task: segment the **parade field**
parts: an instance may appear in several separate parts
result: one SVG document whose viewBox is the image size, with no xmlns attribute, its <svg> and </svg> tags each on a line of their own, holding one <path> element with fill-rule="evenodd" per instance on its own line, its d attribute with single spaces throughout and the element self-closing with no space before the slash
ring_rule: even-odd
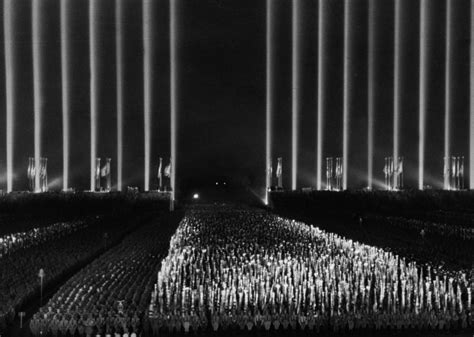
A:
<svg viewBox="0 0 474 337">
<path fill-rule="evenodd" d="M 470 314 L 472 301 L 470 276 L 461 271 L 449 271 L 417 263 L 383 249 L 359 243 L 305 224 L 253 209 L 225 207 L 215 208 L 190 209 L 172 238 L 168 256 L 163 261 L 152 297 L 151 323 L 156 336 L 162 330 L 170 332 L 207 329 L 216 331 L 299 330 L 342 332 L 362 329 L 423 331 L 442 330 L 455 331 L 468 329 L 473 323 Z"/>
<path fill-rule="evenodd" d="M 427 198 L 426 208 L 388 214 L 366 202 L 359 212 L 335 214 L 334 198 L 343 196 L 329 195 L 325 210 L 310 211 L 310 202 L 301 202 L 302 213 L 293 202 L 275 204 L 273 209 L 233 203 L 191 203 L 170 213 L 167 200 L 161 195 L 145 194 L 45 194 L 50 206 L 43 210 L 40 196 L 18 195 L 3 199 L 0 236 L 0 336 L 121 336 L 198 335 L 203 336 L 292 335 L 411 336 L 471 336 L 474 324 L 472 315 L 473 269 L 473 220 L 469 209 L 436 209 L 438 201 Z M 363 195 L 377 205 L 391 206 L 383 196 Z M 53 205 L 62 205 L 63 212 L 56 215 L 48 210 Z M 400 195 L 393 202 L 402 203 L 411 195 Z M 278 198 L 293 198 L 292 194 L 278 194 Z M 26 205 L 31 211 L 20 212 Z M 80 217 L 77 208 L 86 213 Z"/>
</svg>

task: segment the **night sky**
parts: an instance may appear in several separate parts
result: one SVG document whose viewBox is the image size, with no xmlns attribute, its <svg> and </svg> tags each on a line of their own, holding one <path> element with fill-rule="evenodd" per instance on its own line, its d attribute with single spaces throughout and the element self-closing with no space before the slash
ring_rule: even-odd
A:
<svg viewBox="0 0 474 337">
<path fill-rule="evenodd" d="M 265 175 L 265 0 L 179 0 L 179 32 L 178 183 L 185 186 L 222 177 L 231 177 L 262 192 Z M 141 0 L 123 0 L 125 5 L 124 185 L 143 186 L 143 72 Z M 81 189 L 89 188 L 89 67 L 88 0 L 71 0 L 72 52 L 71 186 Z M 14 190 L 27 189 L 27 158 L 33 155 L 33 87 L 31 33 L 31 0 L 15 0 L 15 21 L 16 90 Z M 43 152 L 49 159 L 48 169 L 51 188 L 61 189 L 62 161 L 60 35 L 58 0 L 42 0 L 44 30 L 42 48 L 45 58 Z M 440 188 L 443 168 L 445 65 L 445 1 L 430 0 L 430 27 L 429 76 L 425 183 Z M 419 0 L 403 0 L 402 51 L 402 106 L 400 152 L 405 158 L 405 185 L 416 187 L 418 153 Z M 376 113 L 374 174 L 376 180 L 383 181 L 383 158 L 392 153 L 393 101 L 393 1 L 376 1 Z M 316 169 L 317 39 L 317 0 L 301 0 L 303 5 L 302 32 L 302 105 L 298 186 L 314 186 Z M 350 188 L 360 188 L 366 185 L 367 157 L 367 0 L 351 0 L 356 3 L 353 22 L 353 59 L 355 72 L 351 75 L 355 84 L 351 101 L 350 149 L 348 183 Z M 291 129 L 291 0 L 276 0 L 275 110 L 273 158 L 284 157 L 284 184 L 290 187 Z M 156 177 L 158 156 L 169 157 L 169 6 L 167 1 L 157 0 L 153 4 L 154 23 L 153 78 L 152 177 Z M 452 155 L 465 155 L 468 164 L 469 147 L 469 58 L 470 0 L 453 1 L 453 75 Z M 100 66 L 98 156 L 112 158 L 113 181 L 116 176 L 116 128 L 114 0 L 100 0 Z M 323 71 L 327 74 L 327 90 L 324 156 L 342 156 L 343 0 L 330 0 L 327 26 L 329 41 L 324 50 L 329 60 Z M 6 189 L 5 120 L 5 71 L 2 21 L 0 25 L 0 167 L 0 189 Z"/>
</svg>

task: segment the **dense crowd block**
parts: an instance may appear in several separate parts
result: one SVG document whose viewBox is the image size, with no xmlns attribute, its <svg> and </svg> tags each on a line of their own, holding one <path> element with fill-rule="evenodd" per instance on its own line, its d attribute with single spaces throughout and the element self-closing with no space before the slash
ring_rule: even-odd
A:
<svg viewBox="0 0 474 337">
<path fill-rule="evenodd" d="M 161 260 L 164 256 L 169 245 L 169 239 L 175 228 L 168 228 L 156 220 L 151 223 L 140 228 L 129 235 L 118 245 L 105 253 L 77 273 L 64 284 L 46 304 L 34 316 L 29 324 L 33 335 L 62 334 L 96 335 L 117 334 L 138 334 L 148 329 L 148 320 L 145 314 L 148 308 L 151 294 Z"/>
<path fill-rule="evenodd" d="M 172 239 L 168 256 L 163 261 L 152 296 L 150 318 L 156 336 L 161 330 L 172 331 L 244 329 L 284 330 L 288 328 L 337 331 L 367 328 L 376 329 L 402 329 L 407 328 L 430 329 L 463 329 L 473 325 L 471 312 L 472 302 L 472 279 L 463 272 L 449 272 L 413 262 L 386 250 L 357 242 L 306 224 L 254 209 L 217 207 L 189 210 Z"/>
<path fill-rule="evenodd" d="M 45 288 L 52 284 L 69 271 L 84 263 L 114 243 L 135 226 L 135 222 L 130 222 L 126 217 L 109 216 L 101 218 L 87 218 L 87 223 L 72 231 L 65 233 L 61 231 L 55 231 L 48 234 L 48 239 L 39 243 L 32 244 L 0 257 L 0 331 L 4 330 L 8 322 L 12 321 L 18 308 L 32 298 L 37 296 L 39 303 L 40 297 L 40 280 L 38 276 L 39 270 L 43 269 L 45 273 L 43 284 Z"/>
</svg>

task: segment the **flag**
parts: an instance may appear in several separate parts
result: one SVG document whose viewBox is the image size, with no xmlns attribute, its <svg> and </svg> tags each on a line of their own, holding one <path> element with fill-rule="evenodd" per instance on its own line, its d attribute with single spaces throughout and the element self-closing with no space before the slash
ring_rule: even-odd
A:
<svg viewBox="0 0 474 337">
<path fill-rule="evenodd" d="M 109 172 L 108 167 L 108 165 L 104 165 L 100 172 L 102 173 L 100 175 L 103 177 L 107 176 Z"/>
<path fill-rule="evenodd" d="M 35 165 L 34 160 L 31 161 L 30 170 L 30 176 L 31 178 L 35 177 L 36 173 Z"/>
<path fill-rule="evenodd" d="M 157 178 L 160 179 L 162 178 L 162 159 L 160 158 L 159 166 L 158 169 Z"/>
<path fill-rule="evenodd" d="M 447 176 L 449 173 L 448 174 L 449 170 L 448 157 L 445 157 L 444 160 L 444 168 L 443 170 L 444 176 Z"/>
<path fill-rule="evenodd" d="M 277 166 L 276 173 L 276 177 L 279 178 L 281 177 L 282 173 L 282 165 L 281 160 L 279 160 Z"/>
<path fill-rule="evenodd" d="M 456 172 L 456 157 L 452 157 L 451 162 L 452 163 L 451 174 L 452 177 L 456 177 L 457 173 Z"/>
<path fill-rule="evenodd" d="M 164 170 L 164 175 L 167 177 L 171 177 L 171 161 L 170 164 L 167 165 Z"/>
<path fill-rule="evenodd" d="M 95 165 L 95 177 L 96 179 L 100 177 L 100 159 L 98 160 L 96 160 Z"/>
</svg>

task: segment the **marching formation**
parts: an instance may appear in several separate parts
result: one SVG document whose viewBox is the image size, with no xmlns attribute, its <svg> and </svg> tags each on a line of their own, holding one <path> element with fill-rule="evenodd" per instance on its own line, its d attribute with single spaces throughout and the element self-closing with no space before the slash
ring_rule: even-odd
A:
<svg viewBox="0 0 474 337">
<path fill-rule="evenodd" d="M 35 336 L 42 335 L 92 335 L 121 334 L 137 335 L 147 329 L 148 320 L 145 315 L 149 302 L 159 264 L 169 245 L 169 239 L 172 232 L 154 222 L 128 235 L 118 246 L 114 247 L 69 279 L 41 309 L 34 316 L 29 323 L 30 329 Z"/>
<path fill-rule="evenodd" d="M 150 318 L 155 335 L 161 331 L 187 331 L 201 329 L 225 330 L 230 329 L 301 329 L 341 331 L 360 328 L 381 329 L 404 329 L 408 328 L 429 329 L 463 329 L 474 325 L 472 314 L 472 278 L 462 272 L 448 272 L 408 260 L 385 250 L 362 244 L 296 221 L 284 219 L 266 212 L 253 209 L 214 206 L 209 209 L 201 208 L 189 210 L 171 241 L 169 253 L 162 263 L 152 295 L 150 310 Z"/>
<path fill-rule="evenodd" d="M 391 216 L 379 216 L 375 215 L 366 217 L 364 218 L 378 223 L 383 222 L 387 222 L 391 225 L 401 227 L 405 229 L 422 231 L 426 234 L 430 234 L 443 236 L 445 238 L 453 238 L 465 241 L 474 240 L 474 228 L 469 226 L 461 226 L 449 224 L 422 220 Z"/>
<path fill-rule="evenodd" d="M 22 249 L 41 244 L 50 240 L 59 238 L 81 229 L 87 226 L 87 222 L 80 220 L 76 220 L 76 221 L 56 223 L 45 227 L 36 227 L 24 232 L 13 233 L 0 236 L 0 258 L 17 250 Z"/>
<path fill-rule="evenodd" d="M 12 251 L 0 258 L 0 332 L 4 332 L 5 326 L 14 319 L 16 311 L 28 300 L 40 295 L 40 283 L 38 277 L 40 268 L 44 271 L 44 286 L 51 285 L 67 272 L 79 266 L 106 248 L 110 244 L 115 242 L 135 225 L 125 221 L 117 223 L 115 217 L 101 217 L 99 218 L 86 218 L 87 225 L 78 225 L 75 229 L 64 232 L 58 231 L 50 234 L 48 240 Z"/>
</svg>

